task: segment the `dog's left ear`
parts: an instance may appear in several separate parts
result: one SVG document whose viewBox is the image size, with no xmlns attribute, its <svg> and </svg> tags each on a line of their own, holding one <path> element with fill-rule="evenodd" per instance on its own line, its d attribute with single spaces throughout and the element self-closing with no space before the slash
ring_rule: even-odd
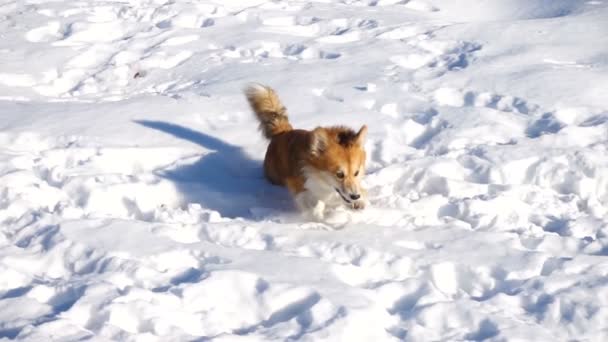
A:
<svg viewBox="0 0 608 342">
<path fill-rule="evenodd" d="M 323 128 L 318 127 L 313 130 L 312 135 L 312 140 L 310 146 L 310 152 L 313 156 L 318 157 L 323 154 L 327 147 L 328 138 L 327 133 Z"/>
<path fill-rule="evenodd" d="M 358 132 L 356 136 L 356 141 L 358 145 L 362 146 L 364 145 L 367 134 L 368 128 L 367 130 L 367 125 L 363 125 Z"/>
</svg>

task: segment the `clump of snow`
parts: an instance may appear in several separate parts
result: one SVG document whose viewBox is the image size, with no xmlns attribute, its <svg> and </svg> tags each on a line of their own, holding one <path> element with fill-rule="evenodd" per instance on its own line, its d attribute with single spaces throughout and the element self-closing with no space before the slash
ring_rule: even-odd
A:
<svg viewBox="0 0 608 342">
<path fill-rule="evenodd" d="M 182 340 L 448 341 L 457 340 L 608 340 L 608 62 L 608 4 L 604 1 L 493 0 L 489 1 L 389 0 L 298 1 L 91 1 L 85 2 L 25 0 L 0 5 L 0 257 L 0 339 L 72 341 L 82 339 L 171 341 Z M 334 124 L 369 125 L 367 186 L 372 207 L 362 212 L 338 211 L 326 222 L 307 222 L 296 212 L 285 189 L 267 184 L 261 166 L 266 145 L 241 93 L 242 85 L 254 81 L 273 85 L 287 106 L 294 126 L 304 128 Z"/>
</svg>

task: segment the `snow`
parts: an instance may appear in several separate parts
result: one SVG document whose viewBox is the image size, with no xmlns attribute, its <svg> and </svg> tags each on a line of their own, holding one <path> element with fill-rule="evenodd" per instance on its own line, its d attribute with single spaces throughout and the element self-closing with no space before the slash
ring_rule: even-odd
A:
<svg viewBox="0 0 608 342">
<path fill-rule="evenodd" d="M 0 338 L 34 341 L 110 340 L 143 341 L 209 340 L 412 341 L 492 340 L 497 341 L 608 341 L 608 6 L 606 1 L 490 0 L 194 1 L 122 0 L 61 1 L 25 0 L 0 3 Z M 371 205 L 362 212 L 338 211 L 325 222 L 306 221 L 296 212 L 285 189 L 267 184 L 260 168 L 266 144 L 240 90 L 248 82 L 262 82 L 275 88 L 288 108 L 293 126 L 304 128 L 334 124 L 369 125 L 367 186 Z"/>
</svg>

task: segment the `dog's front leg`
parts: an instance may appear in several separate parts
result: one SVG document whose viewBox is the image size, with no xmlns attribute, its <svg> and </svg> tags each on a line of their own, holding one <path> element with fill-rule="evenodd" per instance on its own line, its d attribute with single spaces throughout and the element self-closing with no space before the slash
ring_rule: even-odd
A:
<svg viewBox="0 0 608 342">
<path fill-rule="evenodd" d="M 313 218 L 319 221 L 323 220 L 325 216 L 325 210 L 326 206 L 324 202 L 319 200 L 318 199 L 312 209 L 311 213 Z"/>
<path fill-rule="evenodd" d="M 306 190 L 295 195 L 295 201 L 296 205 L 300 211 L 311 216 L 314 220 L 320 221 L 324 219 L 325 215 L 326 203 L 318 199 L 310 191 Z"/>
</svg>

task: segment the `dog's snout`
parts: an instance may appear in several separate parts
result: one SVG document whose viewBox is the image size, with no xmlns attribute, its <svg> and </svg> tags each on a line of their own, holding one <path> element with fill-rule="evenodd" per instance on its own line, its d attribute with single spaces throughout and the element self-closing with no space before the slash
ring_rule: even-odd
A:
<svg viewBox="0 0 608 342">
<path fill-rule="evenodd" d="M 350 198 L 353 200 L 356 200 L 360 198 L 360 194 L 350 194 Z"/>
</svg>

